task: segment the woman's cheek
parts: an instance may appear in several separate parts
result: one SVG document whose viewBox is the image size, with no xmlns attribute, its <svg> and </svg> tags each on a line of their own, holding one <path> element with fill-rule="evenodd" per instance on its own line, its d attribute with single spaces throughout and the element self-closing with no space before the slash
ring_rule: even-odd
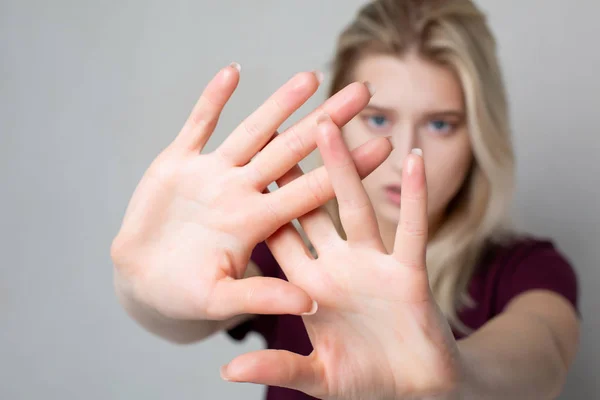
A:
<svg viewBox="0 0 600 400">
<path fill-rule="evenodd" d="M 451 193 L 456 183 L 452 181 L 456 179 L 456 171 L 451 164 L 446 158 L 430 154 L 429 162 L 426 161 L 426 175 L 428 194 L 428 215 L 438 215 L 444 209 L 451 199 Z"/>
<path fill-rule="evenodd" d="M 360 122 L 356 119 L 352 119 L 342 130 L 342 135 L 347 146 L 351 151 L 365 143 L 369 140 L 368 134 L 364 133 L 360 126 Z"/>
<path fill-rule="evenodd" d="M 465 181 L 470 162 L 462 157 L 462 156 L 449 159 L 443 166 L 435 167 L 427 177 L 428 191 L 428 204 L 430 208 L 429 214 L 438 214 L 446 209 L 451 200 L 455 197 Z M 460 152 L 457 153 L 457 157 L 460 153 Z"/>
</svg>

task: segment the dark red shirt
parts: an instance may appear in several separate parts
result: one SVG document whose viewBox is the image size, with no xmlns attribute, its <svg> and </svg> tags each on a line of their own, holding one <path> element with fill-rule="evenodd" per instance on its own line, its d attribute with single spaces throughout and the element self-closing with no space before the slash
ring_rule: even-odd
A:
<svg viewBox="0 0 600 400">
<path fill-rule="evenodd" d="M 559 293 L 572 303 L 578 313 L 578 284 L 575 272 L 567 260 L 556 248 L 551 241 L 531 238 L 524 238 L 514 241 L 509 245 L 497 245 L 489 246 L 479 263 L 469 285 L 469 293 L 477 305 L 473 308 L 463 310 L 458 314 L 461 321 L 469 327 L 475 330 L 503 311 L 512 298 L 523 292 L 533 289 L 546 289 Z M 227 331 L 230 337 L 240 341 L 250 332 L 256 332 L 263 336 L 269 349 L 282 349 L 308 356 L 313 350 L 301 317 L 293 315 L 259 315 Z M 285 275 L 272 255 L 265 243 L 260 243 L 253 251 L 251 258 L 261 270 L 264 276 L 286 279 Z M 314 398 L 300 392 L 278 387 L 269 387 L 267 391 L 267 400 L 305 400 Z M 464 336 L 453 330 L 455 338 L 460 339 Z"/>
</svg>

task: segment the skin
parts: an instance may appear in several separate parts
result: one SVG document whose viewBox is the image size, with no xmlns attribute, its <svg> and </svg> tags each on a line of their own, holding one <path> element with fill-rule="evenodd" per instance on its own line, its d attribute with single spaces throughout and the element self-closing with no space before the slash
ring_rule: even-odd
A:
<svg viewBox="0 0 600 400">
<path fill-rule="evenodd" d="M 428 217 L 431 234 L 442 223 L 447 205 L 461 187 L 467 175 L 472 159 L 472 154 L 469 134 L 465 121 L 466 113 L 461 86 L 452 70 L 422 60 L 412 53 L 401 60 L 390 55 L 377 55 L 366 57 L 357 64 L 354 73 L 355 80 L 368 81 L 378 89 L 367 107 L 342 130 L 347 146 L 352 149 L 375 137 L 390 136 L 395 148 L 385 162 L 362 182 L 374 208 L 384 242 L 389 251 L 393 242 L 399 218 L 399 206 L 388 201 L 384 187 L 391 184 L 401 184 L 402 162 L 412 148 L 420 148 L 426 156 L 425 164 L 428 188 Z"/>
<path fill-rule="evenodd" d="M 274 135 L 274 131 L 316 91 L 320 83 L 319 74 L 305 72 L 296 74 L 239 125 L 215 151 L 204 154 L 202 150 L 216 127 L 221 111 L 238 85 L 240 73 L 234 65 L 221 69 L 208 84 L 175 140 L 155 158 L 136 187 L 125 213 L 121 226 L 111 245 L 115 290 L 126 311 L 145 328 L 176 343 L 188 343 L 203 339 L 218 330 L 236 323 L 254 314 L 301 314 L 311 312 L 314 302 L 303 290 L 283 280 L 263 277 L 249 260 L 252 249 L 281 226 L 330 200 L 334 194 L 325 168 L 320 168 L 285 185 L 287 171 L 316 148 L 316 117 L 325 111 L 341 127 L 368 103 L 371 94 L 365 84 L 355 81 L 281 134 Z M 390 154 L 392 144 L 384 138 L 376 138 L 352 152 L 361 177 L 366 176 Z M 275 179 L 284 187 L 269 194 L 266 186 Z"/>
<path fill-rule="evenodd" d="M 505 311 L 468 338 L 457 342 L 434 300 L 427 281 L 425 257 L 428 238 L 443 221 L 445 210 L 464 182 L 473 159 L 461 86 L 453 71 L 411 55 L 402 59 L 381 55 L 367 57 L 359 62 L 354 73 L 355 80 L 370 82 L 377 90 L 367 107 L 343 129 L 343 133 L 325 117 L 321 119 L 317 141 L 340 205 L 340 216 L 348 241 L 341 240 L 323 211 L 315 211 L 298 219 L 320 255 L 316 260 L 309 256 L 303 243 L 291 226 L 283 227 L 268 239 L 267 243 L 289 280 L 307 292 L 320 305 L 317 314 L 303 318 L 314 351 L 307 357 L 276 350 L 266 350 L 240 356 L 222 369 L 222 376 L 229 380 L 289 387 L 323 399 L 522 399 L 549 399 L 558 396 L 577 347 L 579 323 L 572 307 L 563 297 L 549 291 L 533 290 L 516 297 Z M 361 182 L 347 152 L 370 139 L 389 135 L 395 148 L 383 164 Z M 401 206 L 386 199 L 385 186 L 401 182 Z M 426 160 L 410 152 L 412 148 L 421 148 Z M 506 340 L 518 331 L 518 339 Z"/>
<path fill-rule="evenodd" d="M 224 379 L 293 388 L 323 399 L 349 399 L 552 398 L 559 391 L 577 346 L 578 322 L 569 303 L 556 294 L 538 290 L 519 295 L 503 313 L 466 339 L 456 342 L 429 289 L 425 259 L 428 236 L 441 221 L 443 210 L 463 181 L 452 174 L 465 177 L 471 159 L 468 135 L 463 127 L 444 137 L 423 128 L 426 115 L 445 109 L 460 109 L 460 88 L 448 73 L 418 60 L 365 59 L 357 79 L 381 80 L 376 97 L 370 98 L 366 84 L 354 83 L 290 129 L 273 138 L 273 131 L 318 88 L 317 75 L 305 73 L 295 76 L 240 125 L 214 153 L 201 154 L 222 109 L 240 77 L 236 68 L 225 67 L 209 84 L 177 137 L 154 161 L 136 189 L 111 250 L 118 296 L 132 316 L 149 330 L 180 343 L 195 341 L 252 314 L 301 314 L 315 351 L 306 357 L 284 351 L 266 350 L 240 355 L 220 370 Z M 370 102 L 397 112 L 399 124 L 392 125 L 391 142 L 396 145 L 395 153 L 364 185 L 360 180 L 379 166 L 392 151 L 390 143 L 355 116 Z M 248 259 L 253 246 L 265 239 L 290 282 L 260 276 Z M 321 205 L 334 196 L 338 196 L 341 220 L 349 240 L 342 241 Z M 326 166 L 304 176 L 296 164 L 318 145 Z M 402 182 L 401 207 L 392 208 L 381 196 L 382 184 Z M 313 259 L 291 222 L 297 217 L 320 256 Z M 264 188 L 275 179 L 282 189 L 270 194 Z M 410 147 L 421 146 L 427 162 L 418 154 L 407 155 Z M 374 139 L 361 147 L 349 150 L 369 137 Z M 354 118 L 345 129 L 346 145 L 340 128 Z M 517 339 L 506 340 L 517 330 Z"/>
</svg>

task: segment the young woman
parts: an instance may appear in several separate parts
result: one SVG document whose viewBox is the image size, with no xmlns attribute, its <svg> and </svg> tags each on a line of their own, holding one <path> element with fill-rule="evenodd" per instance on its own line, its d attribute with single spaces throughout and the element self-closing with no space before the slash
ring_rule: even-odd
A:
<svg viewBox="0 0 600 400">
<path fill-rule="evenodd" d="M 265 337 L 269 350 L 242 355 L 221 369 L 223 379 L 269 385 L 267 399 L 456 399 L 549 399 L 558 396 L 578 345 L 577 279 L 570 264 L 549 241 L 510 233 L 505 217 L 513 181 L 513 160 L 505 95 L 493 39 L 483 15 L 470 0 L 381 0 L 366 4 L 338 40 L 330 97 L 322 106 L 280 135 L 276 129 L 316 91 L 321 79 L 320 73 L 298 73 L 241 124 L 213 154 L 199 154 L 215 127 L 220 113 L 239 81 L 239 64 L 223 68 L 208 85 L 176 139 L 154 160 L 135 191 L 111 249 L 117 294 L 130 315 L 150 331 L 178 343 L 194 342 L 222 329 L 237 340 L 254 330 Z M 325 165 L 304 176 L 296 164 L 318 146 Z M 290 222 L 297 217 L 310 243 L 305 241 Z M 280 188 L 271 193 L 266 188 L 274 180 Z"/>
</svg>

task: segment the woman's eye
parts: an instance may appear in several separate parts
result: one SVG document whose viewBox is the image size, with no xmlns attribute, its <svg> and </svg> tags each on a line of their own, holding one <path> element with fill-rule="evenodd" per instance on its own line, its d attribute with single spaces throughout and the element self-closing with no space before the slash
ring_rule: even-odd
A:
<svg viewBox="0 0 600 400">
<path fill-rule="evenodd" d="M 367 121 L 369 125 L 377 129 L 377 128 L 381 128 L 386 127 L 389 122 L 387 118 L 385 116 L 381 115 L 372 115 L 367 117 Z"/>
<path fill-rule="evenodd" d="M 453 125 L 446 121 L 442 120 L 433 120 L 428 123 L 428 128 L 435 132 L 441 133 L 445 134 L 451 132 L 454 127 Z"/>
</svg>

